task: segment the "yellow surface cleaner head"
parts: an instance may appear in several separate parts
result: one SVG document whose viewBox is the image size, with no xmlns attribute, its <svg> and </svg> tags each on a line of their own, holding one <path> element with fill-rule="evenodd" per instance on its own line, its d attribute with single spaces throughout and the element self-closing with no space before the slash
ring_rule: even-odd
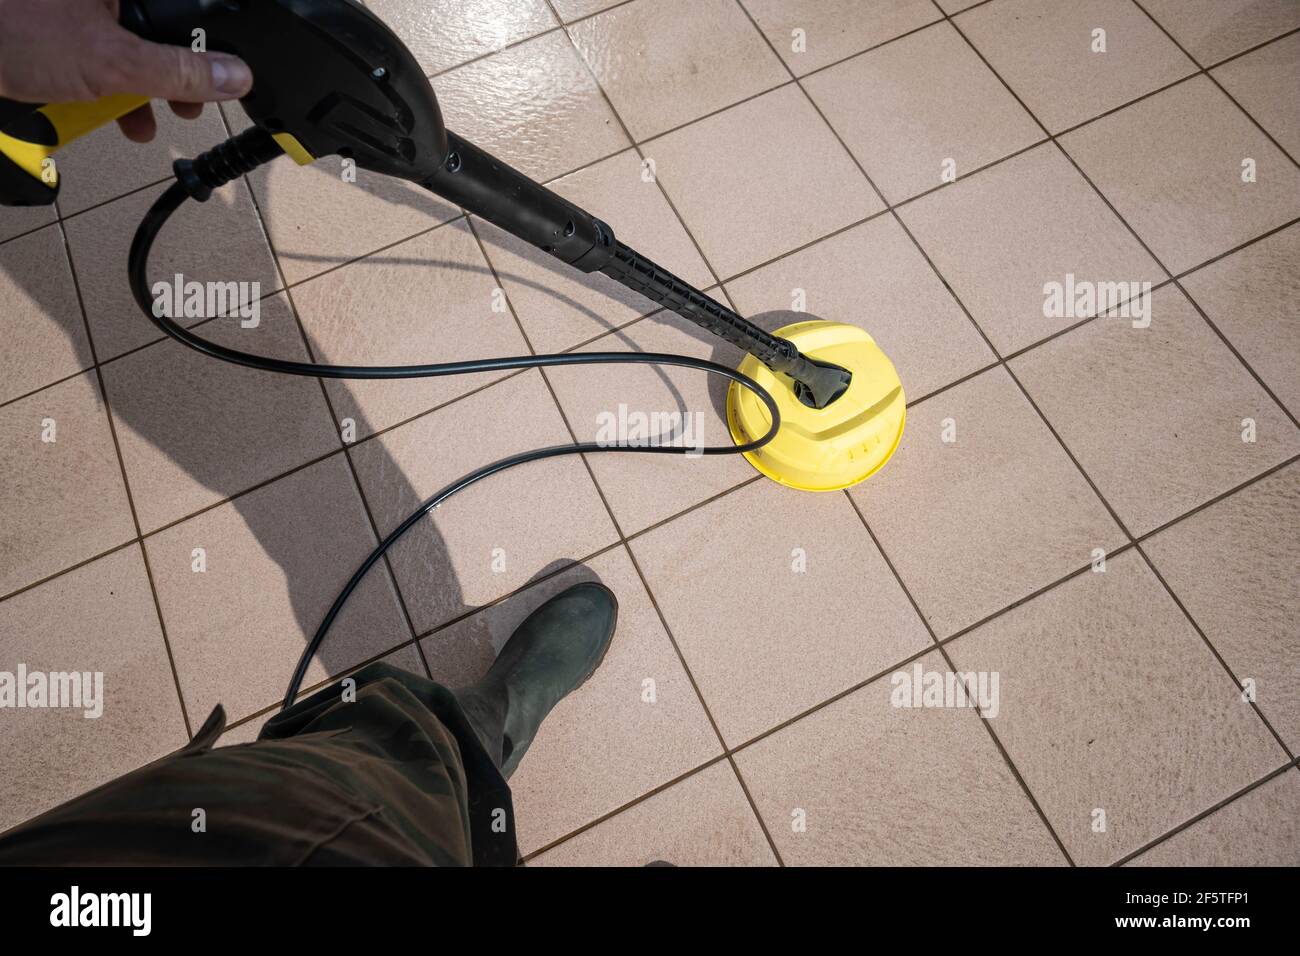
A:
<svg viewBox="0 0 1300 956">
<path fill-rule="evenodd" d="M 778 402 L 782 427 L 770 443 L 744 455 L 757 470 L 777 482 L 799 490 L 832 491 L 855 485 L 875 473 L 890 459 L 902 437 L 906 412 L 903 386 L 891 361 L 864 330 L 845 324 L 816 319 L 797 322 L 775 331 L 777 336 L 791 340 L 806 357 L 841 366 L 853 375 L 847 391 L 822 410 L 807 406 L 795 396 L 790 378 L 773 372 L 753 356 L 746 356 L 738 369 L 770 392 Z M 763 435 L 771 425 L 767 409 L 752 393 L 732 383 L 727 398 L 728 425 L 734 441 L 739 445 Z"/>
</svg>

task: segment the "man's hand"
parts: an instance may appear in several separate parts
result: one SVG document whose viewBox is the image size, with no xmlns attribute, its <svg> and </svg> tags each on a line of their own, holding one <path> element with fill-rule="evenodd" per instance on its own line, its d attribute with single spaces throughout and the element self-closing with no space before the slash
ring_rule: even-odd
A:
<svg viewBox="0 0 1300 956">
<path fill-rule="evenodd" d="M 183 118 L 197 118 L 205 102 L 240 98 L 252 88 L 252 73 L 240 59 L 221 53 L 195 53 L 189 49 L 146 42 L 118 25 L 119 0 L 0 0 L 0 96 L 20 101 L 44 103 L 93 100 L 107 95 L 129 93 L 170 100 L 172 111 Z M 152 108 L 147 105 L 117 120 L 126 137 L 138 142 L 150 141 L 157 130 Z"/>
</svg>

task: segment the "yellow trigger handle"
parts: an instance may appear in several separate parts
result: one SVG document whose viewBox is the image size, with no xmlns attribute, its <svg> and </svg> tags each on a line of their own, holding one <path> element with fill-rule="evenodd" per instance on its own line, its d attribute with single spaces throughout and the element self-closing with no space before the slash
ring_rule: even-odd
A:
<svg viewBox="0 0 1300 956">
<path fill-rule="evenodd" d="M 33 108 L 7 123 L 0 131 L 0 203 L 29 205 L 52 201 L 58 186 L 57 166 L 48 160 L 57 151 L 71 142 L 149 102 L 147 97 L 131 94 L 107 96 L 95 101 L 48 104 Z M 48 192 L 48 198 L 43 198 L 33 183 L 15 180 L 19 170 L 40 182 Z"/>
</svg>

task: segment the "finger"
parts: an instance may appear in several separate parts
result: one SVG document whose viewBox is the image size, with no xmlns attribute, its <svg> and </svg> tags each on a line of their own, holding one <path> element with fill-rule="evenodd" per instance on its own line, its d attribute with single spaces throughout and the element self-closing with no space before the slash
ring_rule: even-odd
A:
<svg viewBox="0 0 1300 956">
<path fill-rule="evenodd" d="M 146 143 L 152 141 L 156 133 L 156 120 L 151 105 L 146 104 L 133 111 L 124 115 L 117 120 L 120 129 L 129 140 L 139 143 Z"/>
<path fill-rule="evenodd" d="M 197 119 L 201 114 L 203 110 L 203 103 L 192 103 L 175 101 L 171 101 L 169 105 L 173 113 L 180 118 L 190 120 Z"/>
<path fill-rule="evenodd" d="M 104 92 L 133 93 L 180 102 L 193 103 L 234 99 L 246 95 L 252 87 L 252 74 L 248 66 L 236 57 L 219 53 L 199 54 L 184 48 L 148 42 L 122 30 L 123 35 L 115 53 L 108 84 L 113 87 Z"/>
</svg>

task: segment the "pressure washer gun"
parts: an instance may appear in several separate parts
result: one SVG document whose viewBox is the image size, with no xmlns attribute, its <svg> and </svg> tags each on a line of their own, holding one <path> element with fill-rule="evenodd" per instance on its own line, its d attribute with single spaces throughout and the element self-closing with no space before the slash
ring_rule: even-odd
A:
<svg viewBox="0 0 1300 956">
<path fill-rule="evenodd" d="M 445 128 L 433 88 L 409 50 L 378 17 L 353 0 L 122 0 L 121 21 L 130 30 L 151 41 L 188 47 L 201 34 L 208 50 L 235 54 L 251 66 L 255 87 L 240 103 L 255 126 L 196 158 L 175 163 L 176 178 L 190 198 L 204 201 L 215 189 L 285 154 L 302 166 L 331 155 L 347 158 L 363 169 L 415 183 L 584 272 L 601 272 L 749 353 L 740 370 L 775 396 L 781 428 L 775 438 L 767 434 L 778 421 L 771 406 L 733 380 L 728 399 L 728 424 L 737 445 L 767 439 L 745 455 L 762 473 L 793 487 L 825 491 L 854 484 L 878 470 L 898 446 L 906 413 L 903 392 L 894 368 L 867 333 L 851 325 L 807 319 L 770 333 L 619 241 L 609 225 Z M 26 104 L 0 99 L 0 205 L 47 205 L 55 202 L 60 182 L 54 154 L 68 143 L 148 102 L 144 97 L 115 96 L 88 103 Z M 238 353 L 213 347 L 202 350 L 229 361 Z"/>
</svg>

